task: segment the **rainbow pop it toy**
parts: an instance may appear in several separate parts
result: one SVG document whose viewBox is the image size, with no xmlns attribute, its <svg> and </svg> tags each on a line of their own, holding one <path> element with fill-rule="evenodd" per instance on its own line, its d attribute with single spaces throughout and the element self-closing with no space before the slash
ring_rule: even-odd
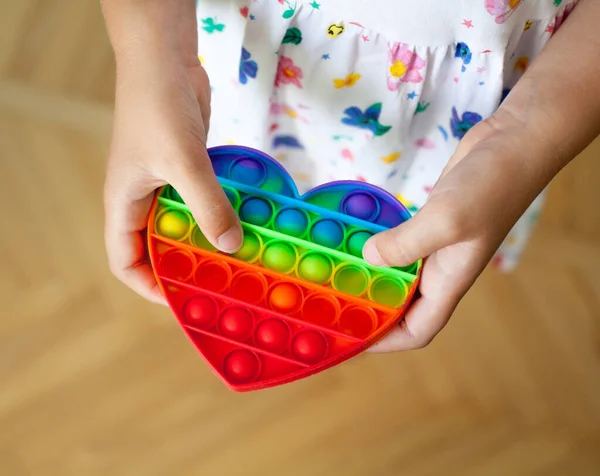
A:
<svg viewBox="0 0 600 476">
<path fill-rule="evenodd" d="M 241 221 L 244 233 L 243 247 L 232 255 L 219 252 L 206 240 L 176 190 L 167 185 L 157 194 L 148 223 L 149 254 L 158 281 L 173 311 L 187 335 L 214 371 L 234 391 L 246 391 L 270 387 L 303 378 L 349 359 L 380 339 L 401 319 L 415 292 L 420 273 L 421 261 L 406 268 L 378 268 L 370 266 L 362 257 L 363 244 L 373 234 L 395 226 L 410 218 L 410 214 L 393 196 L 378 188 L 361 182 L 341 181 L 320 186 L 300 196 L 292 179 L 278 163 L 264 153 L 244 147 L 223 146 L 210 149 L 209 153 L 215 173 Z"/>
</svg>

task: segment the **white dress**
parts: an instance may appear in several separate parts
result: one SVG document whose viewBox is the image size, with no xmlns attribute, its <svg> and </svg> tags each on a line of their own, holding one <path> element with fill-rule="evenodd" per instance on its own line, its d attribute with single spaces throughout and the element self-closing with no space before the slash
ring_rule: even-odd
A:
<svg viewBox="0 0 600 476">
<path fill-rule="evenodd" d="M 197 5 L 199 56 L 210 77 L 212 90 L 212 111 L 209 145 L 236 144 L 257 148 L 278 159 L 294 178 L 301 192 L 325 182 L 342 179 L 364 180 L 393 192 L 413 213 L 421 207 L 459 141 L 473 124 L 491 115 L 576 4 L 577 0 L 313 0 L 198 0 Z M 495 263 L 506 271 L 515 266 L 544 200 L 542 194 L 518 222 L 496 255 Z"/>
</svg>

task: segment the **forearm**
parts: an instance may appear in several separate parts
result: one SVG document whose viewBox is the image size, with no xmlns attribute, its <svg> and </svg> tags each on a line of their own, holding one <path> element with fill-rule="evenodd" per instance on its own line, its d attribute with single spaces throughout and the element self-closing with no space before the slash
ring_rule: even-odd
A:
<svg viewBox="0 0 600 476">
<path fill-rule="evenodd" d="M 122 61 L 129 61 L 133 58 L 153 52 L 158 57 L 170 57 L 181 61 L 185 64 L 194 64 L 197 60 L 197 30 L 194 0 L 102 0 L 102 8 L 105 19 L 110 40 L 118 63 Z"/>
<path fill-rule="evenodd" d="M 501 106 L 497 116 L 514 120 L 514 131 L 522 135 L 522 143 L 526 145 L 531 165 L 545 182 L 549 182 L 555 174 L 588 145 L 600 132 L 600 30 L 597 25 L 600 20 L 600 3 L 596 0 L 582 0 L 578 6 L 517 84 Z"/>
</svg>

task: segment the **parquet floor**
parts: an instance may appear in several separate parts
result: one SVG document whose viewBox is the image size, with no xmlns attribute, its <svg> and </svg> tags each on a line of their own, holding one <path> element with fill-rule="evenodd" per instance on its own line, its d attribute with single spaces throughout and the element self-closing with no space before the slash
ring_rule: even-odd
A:
<svg viewBox="0 0 600 476">
<path fill-rule="evenodd" d="M 167 310 L 145 303 L 114 280 L 106 267 L 102 237 L 102 181 L 110 127 L 114 71 L 97 0 L 21 0 L 2 2 L 0 18 L 0 195 L 2 210 L 0 246 L 0 476 L 187 475 L 417 476 L 422 475 L 600 475 L 600 142 L 595 144 L 561 174 L 552 187 L 549 205 L 519 271 L 507 277 L 488 270 L 457 311 L 449 328 L 427 349 L 413 353 L 361 356 L 342 366 L 302 382 L 260 393 L 234 394 L 225 389 L 203 365 Z"/>
</svg>

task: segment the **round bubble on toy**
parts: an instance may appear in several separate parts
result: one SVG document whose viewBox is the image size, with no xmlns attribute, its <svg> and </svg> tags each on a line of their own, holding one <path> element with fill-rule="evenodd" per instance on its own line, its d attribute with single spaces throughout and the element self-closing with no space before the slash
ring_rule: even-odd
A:
<svg viewBox="0 0 600 476">
<path fill-rule="evenodd" d="M 267 170 L 265 165 L 262 161 L 248 157 L 247 157 L 234 160 L 231 165 L 229 175 L 230 179 L 240 183 L 246 184 L 257 188 L 261 186 L 265 180 L 267 175 Z"/>
<path fill-rule="evenodd" d="M 306 231 L 308 227 L 309 221 L 308 215 L 304 211 L 291 208 L 284 208 L 280 210 L 275 219 L 275 228 L 282 233 L 295 237 L 301 237 Z"/>
<path fill-rule="evenodd" d="M 166 277 L 184 282 L 190 279 L 193 273 L 195 265 L 194 256 L 189 252 L 173 248 L 163 254 L 160 259 L 160 272 Z"/>
<path fill-rule="evenodd" d="M 161 235 L 174 240 L 181 240 L 185 238 L 191 226 L 191 220 L 188 214 L 182 211 L 172 209 L 168 209 L 159 215 L 157 220 L 156 227 L 157 232 Z"/>
<path fill-rule="evenodd" d="M 270 221 L 273 214 L 273 206 L 271 202 L 261 198 L 251 197 L 242 202 L 239 213 L 240 219 L 245 222 L 259 226 L 264 226 Z"/>
<path fill-rule="evenodd" d="M 188 300 L 183 309 L 185 318 L 196 326 L 206 329 L 212 326 L 218 312 L 218 306 L 214 300 L 205 296 L 195 296 Z"/>
<path fill-rule="evenodd" d="M 180 203 L 184 203 L 183 199 L 182 198 L 175 188 L 171 186 L 169 186 L 166 191 L 166 197 L 174 201 L 176 201 Z"/>
<path fill-rule="evenodd" d="M 224 336 L 237 340 L 242 341 L 248 338 L 252 332 L 254 324 L 254 319 L 252 313 L 245 309 L 233 307 L 225 310 L 219 318 L 219 329 Z"/>
<path fill-rule="evenodd" d="M 258 325 L 255 335 L 256 343 L 262 348 L 269 351 L 277 353 L 282 353 L 287 350 L 290 336 L 290 331 L 285 322 L 279 319 L 270 319 L 263 321 Z"/>
<path fill-rule="evenodd" d="M 296 264 L 297 254 L 293 246 L 283 242 L 271 242 L 266 245 L 262 258 L 262 263 L 264 267 L 286 274 L 292 271 Z"/>
<path fill-rule="evenodd" d="M 311 363 L 315 363 L 321 361 L 327 356 L 328 346 L 326 338 L 320 332 L 309 330 L 298 333 L 292 341 L 292 352 L 296 358 L 304 362 Z"/>
<path fill-rule="evenodd" d="M 233 190 L 229 188 L 224 188 L 224 191 L 230 203 L 234 209 L 236 209 L 239 201 L 239 196 L 236 191 Z"/>
<path fill-rule="evenodd" d="M 261 250 L 262 244 L 259 235 L 253 232 L 248 230 L 244 230 L 244 235 L 242 247 L 235 253 L 232 254 L 234 257 L 246 262 L 252 263 L 259 257 Z"/>
<path fill-rule="evenodd" d="M 268 174 L 267 178 L 261 186 L 260 188 L 264 191 L 278 194 L 281 193 L 285 186 L 283 179 L 280 175 L 276 174 Z"/>
<path fill-rule="evenodd" d="M 323 284 L 330 280 L 333 267 L 332 261 L 327 257 L 318 253 L 307 253 L 300 261 L 298 268 L 298 274 L 300 278 L 319 284 Z"/>
<path fill-rule="evenodd" d="M 377 320 L 375 313 L 371 310 L 357 307 L 350 307 L 343 310 L 338 323 L 340 331 L 348 335 L 363 339 L 367 338 L 375 328 Z"/>
<path fill-rule="evenodd" d="M 259 304 L 263 299 L 267 289 L 267 280 L 260 274 L 252 272 L 242 272 L 234 276 L 231 283 L 230 292 L 233 298 L 252 304 Z"/>
<path fill-rule="evenodd" d="M 353 191 L 346 195 L 342 201 L 341 208 L 343 212 L 351 216 L 367 221 L 375 221 L 380 211 L 380 205 L 378 199 L 371 193 L 364 191 Z"/>
<path fill-rule="evenodd" d="M 395 308 L 400 306 L 403 302 L 407 293 L 407 287 L 405 283 L 399 279 L 385 276 L 376 279 L 372 284 L 369 293 L 371 300 L 387 306 Z"/>
<path fill-rule="evenodd" d="M 196 285 L 203 289 L 215 292 L 222 292 L 229 286 L 231 279 L 231 271 L 227 263 L 220 261 L 214 261 L 206 260 L 199 264 L 194 273 L 194 281 Z"/>
<path fill-rule="evenodd" d="M 342 292 L 353 295 L 358 296 L 362 295 L 367 289 L 370 278 L 369 274 L 365 268 L 355 265 L 349 264 L 340 266 L 336 271 L 333 280 L 333 284 L 334 288 Z"/>
<path fill-rule="evenodd" d="M 340 311 L 340 307 L 339 303 L 335 297 L 319 294 L 314 294 L 307 297 L 302 306 L 302 319 L 306 321 L 322 327 L 327 327 L 334 323 L 336 320 Z"/>
<path fill-rule="evenodd" d="M 373 235 L 366 231 L 357 231 L 350 235 L 347 240 L 346 246 L 348 253 L 360 258 L 362 258 L 362 252 L 364 245 L 368 239 Z"/>
<path fill-rule="evenodd" d="M 342 224 L 334 220 L 328 219 L 324 219 L 315 223 L 312 228 L 310 234 L 313 242 L 326 247 L 334 249 L 338 248 L 343 242 L 345 234 L 345 230 Z"/>
<path fill-rule="evenodd" d="M 207 239 L 200 229 L 197 225 L 195 225 L 192 232 L 191 239 L 193 245 L 199 248 L 205 249 L 211 251 L 215 251 L 216 249 Z"/>
<path fill-rule="evenodd" d="M 297 285 L 290 283 L 277 283 L 270 289 L 268 301 L 271 307 L 275 311 L 287 314 L 295 312 L 299 309 L 302 303 L 302 291 Z"/>
<path fill-rule="evenodd" d="M 258 378 L 261 368 L 260 358 L 255 353 L 245 349 L 238 349 L 230 353 L 225 359 L 223 365 L 223 373 L 229 380 L 238 383 L 247 383 L 253 381 Z"/>
</svg>

